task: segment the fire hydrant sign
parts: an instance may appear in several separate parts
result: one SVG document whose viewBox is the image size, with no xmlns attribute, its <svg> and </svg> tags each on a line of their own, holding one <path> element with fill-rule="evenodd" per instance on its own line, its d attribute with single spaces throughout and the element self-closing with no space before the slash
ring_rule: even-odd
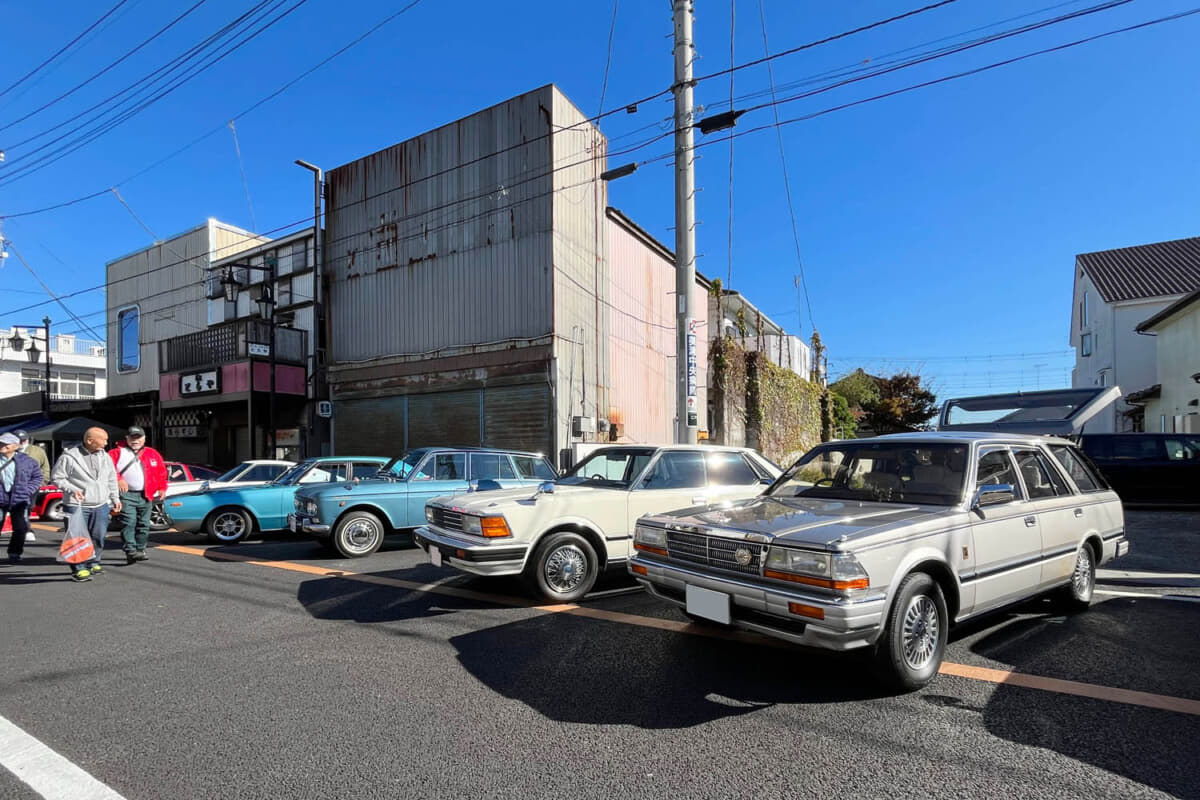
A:
<svg viewBox="0 0 1200 800">
<path fill-rule="evenodd" d="M 702 321 L 694 319 L 688 319 L 686 337 L 686 395 L 687 423 L 689 427 L 698 425 L 697 394 L 698 371 L 697 360 L 697 333 Z"/>
</svg>

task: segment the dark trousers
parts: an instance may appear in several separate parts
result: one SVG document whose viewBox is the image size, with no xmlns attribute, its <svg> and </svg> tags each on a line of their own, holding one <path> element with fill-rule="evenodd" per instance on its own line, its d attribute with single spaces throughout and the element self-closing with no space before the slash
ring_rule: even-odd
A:
<svg viewBox="0 0 1200 800">
<path fill-rule="evenodd" d="M 26 535 L 29 530 L 28 517 L 28 503 L 22 503 L 9 507 L 0 507 L 0 526 L 1 528 L 6 517 L 11 519 L 13 529 L 7 549 L 7 553 L 11 556 L 19 556 L 23 553 Z"/>
<path fill-rule="evenodd" d="M 74 572 L 84 568 L 90 568 L 96 564 L 100 564 L 104 546 L 110 514 L 110 505 L 106 503 L 95 507 L 84 507 L 83 511 L 94 549 L 93 558 L 86 563 L 69 565 Z M 69 517 L 76 510 L 74 506 L 63 505 L 65 531 L 69 523 Z"/>
<path fill-rule="evenodd" d="M 148 539 L 150 524 L 150 519 L 153 503 L 140 492 L 125 492 L 120 495 L 122 507 L 122 531 L 123 549 L 127 554 L 145 550 Z"/>
</svg>

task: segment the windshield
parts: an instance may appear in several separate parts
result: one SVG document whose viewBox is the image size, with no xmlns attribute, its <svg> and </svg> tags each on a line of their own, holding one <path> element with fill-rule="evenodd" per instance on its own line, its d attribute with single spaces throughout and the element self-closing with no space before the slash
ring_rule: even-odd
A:
<svg viewBox="0 0 1200 800">
<path fill-rule="evenodd" d="M 598 487 L 627 489 L 646 466 L 655 452 L 652 448 L 606 448 L 595 451 L 556 482 L 565 485 L 576 485 L 585 484 Z"/>
<path fill-rule="evenodd" d="M 216 481 L 221 482 L 235 482 L 238 476 L 246 470 L 249 466 L 246 462 L 238 465 L 216 478 Z"/>
<path fill-rule="evenodd" d="M 422 449 L 408 452 L 401 457 L 394 458 L 379 469 L 379 474 L 384 477 L 394 477 L 404 479 L 410 476 L 412 472 L 424 457 L 426 450 Z"/>
<path fill-rule="evenodd" d="M 297 483 L 299 479 L 315 462 L 311 461 L 303 461 L 289 468 L 272 481 L 271 484 L 276 485 L 292 485 Z"/>
<path fill-rule="evenodd" d="M 806 497 L 843 500 L 934 505 L 956 505 L 962 495 L 968 450 L 967 445 L 918 442 L 860 444 L 846 442 L 816 448 L 793 465 L 767 492 L 769 496 L 780 498 Z"/>
</svg>

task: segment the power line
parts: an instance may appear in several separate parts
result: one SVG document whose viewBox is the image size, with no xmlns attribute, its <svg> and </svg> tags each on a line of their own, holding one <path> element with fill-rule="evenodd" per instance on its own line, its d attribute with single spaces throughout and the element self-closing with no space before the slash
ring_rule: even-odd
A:
<svg viewBox="0 0 1200 800">
<path fill-rule="evenodd" d="M 0 98 L 32 77 L 56 59 L 107 19 L 130 0 L 120 0 L 117 4 L 65 45 L 42 62 L 36 67 L 18 79 L 0 92 Z"/>
<path fill-rule="evenodd" d="M 233 117 L 236 121 L 288 89 L 314 71 L 340 55 L 419 3 L 421 0 L 414 0 L 401 9 L 385 18 L 362 35 L 267 96 Z M 922 13 L 957 1 L 953 0 L 944 0 L 938 3 L 846 32 L 817 42 L 813 42 L 769 57 L 773 59 L 811 48 L 828 41 L 832 41 Z M 220 131 L 225 127 L 223 123 L 115 185 L 119 186 L 137 178 Z M 105 189 L 44 207 L 12 214 L 0 215 L 0 219 L 28 216 L 72 206 L 98 197 L 109 191 Z M 589 122 L 594 123 L 621 110 L 633 109 L 669 93 L 670 89 L 664 89 L 630 103 L 623 104 L 617 108 L 567 127 L 572 128 Z M 753 66 L 762 63 L 762 59 L 743 65 L 732 66 L 729 70 L 699 79 L 697 81 Z"/>
<path fill-rule="evenodd" d="M 1023 55 L 982 67 L 948 76 L 879 95 L 840 105 L 802 116 L 779 122 L 778 125 L 792 124 L 836 111 L 954 79 L 977 73 L 1046 53 L 1064 49 L 1122 33 L 1186 17 L 1200 12 L 1200 7 L 1187 12 L 1183 12 L 1100 34 L 1095 35 L 1054 47 Z M 492 154 L 488 154 L 461 165 L 457 165 L 410 182 L 346 204 L 346 208 L 392 192 L 405 190 L 415 184 L 463 167 L 517 147 L 526 146 L 553 134 L 547 134 L 518 145 L 514 145 Z M 407 221 L 421 218 L 437 211 L 457 205 L 491 196 L 495 192 L 485 192 L 479 195 L 457 199 L 448 203 L 410 215 L 397 221 Z M 510 185 L 509 188 L 543 178 L 558 171 L 589 163 L 588 158 L 559 167 L 553 167 L 550 171 L 542 173 Z M 591 181 L 584 181 L 574 185 L 533 196 L 508 207 L 554 193 L 554 191 L 563 191 L 589 183 Z M 668 159 L 674 156 L 674 152 L 668 152 L 661 155 L 639 162 L 643 165 Z M 664 134 L 664 136 L 654 137 L 647 142 L 624 151 L 615 152 L 609 155 L 618 155 L 639 149 L 670 134 Z M 769 124 L 738 132 L 737 136 L 747 135 L 775 126 Z M 428 235 L 427 231 L 417 233 L 402 240 Z M 5 313 L 15 313 L 44 304 L 30 306 Z M 277 230 L 302 224 L 302 220 L 281 227 Z M 105 287 L 103 284 L 80 292 L 95 291 Z M 457 220 L 452 224 L 461 224 L 473 218 L 467 218 L 462 220 Z M 707 146 L 718 142 L 708 142 L 696 146 L 696 148 Z M 493 213 L 499 208 L 485 211 L 483 215 Z M 175 264 L 167 264 L 157 269 L 164 269 Z M 269 234 L 277 231 L 268 231 L 264 234 Z M 780 102 L 790 102 L 788 99 Z M 356 234 L 350 234 L 347 238 Z"/>
<path fill-rule="evenodd" d="M 607 52 L 600 96 L 598 115 L 603 114 L 603 110 L 613 51 L 613 41 L 619 6 L 619 0 L 613 0 L 613 9 L 607 43 Z"/>
<path fill-rule="evenodd" d="M 55 302 L 77 323 L 99 338 L 100 336 L 70 310 L 58 295 L 56 295 L 32 268 L 24 258 L 20 251 L 13 243 L 11 239 L 6 240 L 9 249 L 16 255 L 18 259 L 25 268 L 52 299 L 51 302 Z M 47 341 L 47 349 L 50 350 L 50 343 Z"/>
<path fill-rule="evenodd" d="M 5 173 L 0 179 L 0 185 L 7 185 L 31 174 L 81 149 L 156 103 L 241 48 L 305 4 L 309 0 L 298 0 L 294 4 L 241 39 L 197 66 L 193 66 L 171 84 L 150 98 L 140 101 L 137 105 L 119 112 L 118 116 L 101 123 L 60 147 L 27 163 L 35 154 L 48 148 L 106 116 L 118 111 L 116 107 L 106 110 L 57 137 L 37 147 L 15 162 L 23 165 Z M 280 0 L 258 20 L 278 8 L 287 0 Z"/>
<path fill-rule="evenodd" d="M 781 127 L 778 127 L 779 119 L 778 106 L 773 106 L 784 187 L 788 208 L 799 279 L 799 285 L 802 289 L 809 315 L 810 324 L 814 331 L 817 327 L 805 278 L 794 203 L 790 186 L 790 177 Z M 768 57 L 770 53 L 763 0 L 759 0 L 758 4 L 764 52 Z M 771 90 L 771 99 L 775 100 L 773 69 L 772 64 L 767 60 L 768 79 Z M 798 329 L 802 331 L 802 324 L 798 317 Z"/>
<path fill-rule="evenodd" d="M 0 131 L 6 130 L 22 122 L 51 107 L 102 76 L 138 52 L 205 3 L 208 0 L 200 0 L 153 34 L 120 57 L 69 90 L 48 101 L 32 111 L 1 126 Z M 96 107 L 96 105 L 80 113 L 87 113 Z"/>
<path fill-rule="evenodd" d="M 245 196 L 251 222 L 251 231 L 257 228 L 255 217 L 241 152 L 234 120 L 230 120 L 228 126 L 231 132 Z"/>
</svg>

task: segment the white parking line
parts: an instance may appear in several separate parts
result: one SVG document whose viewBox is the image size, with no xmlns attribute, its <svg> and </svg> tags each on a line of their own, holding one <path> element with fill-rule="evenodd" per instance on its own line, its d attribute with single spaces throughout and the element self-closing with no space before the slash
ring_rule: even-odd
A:
<svg viewBox="0 0 1200 800">
<path fill-rule="evenodd" d="M 125 800 L 122 796 L 60 754 L 53 750 L 0 715 L 0 764 L 44 798 L 59 800 Z"/>
</svg>

